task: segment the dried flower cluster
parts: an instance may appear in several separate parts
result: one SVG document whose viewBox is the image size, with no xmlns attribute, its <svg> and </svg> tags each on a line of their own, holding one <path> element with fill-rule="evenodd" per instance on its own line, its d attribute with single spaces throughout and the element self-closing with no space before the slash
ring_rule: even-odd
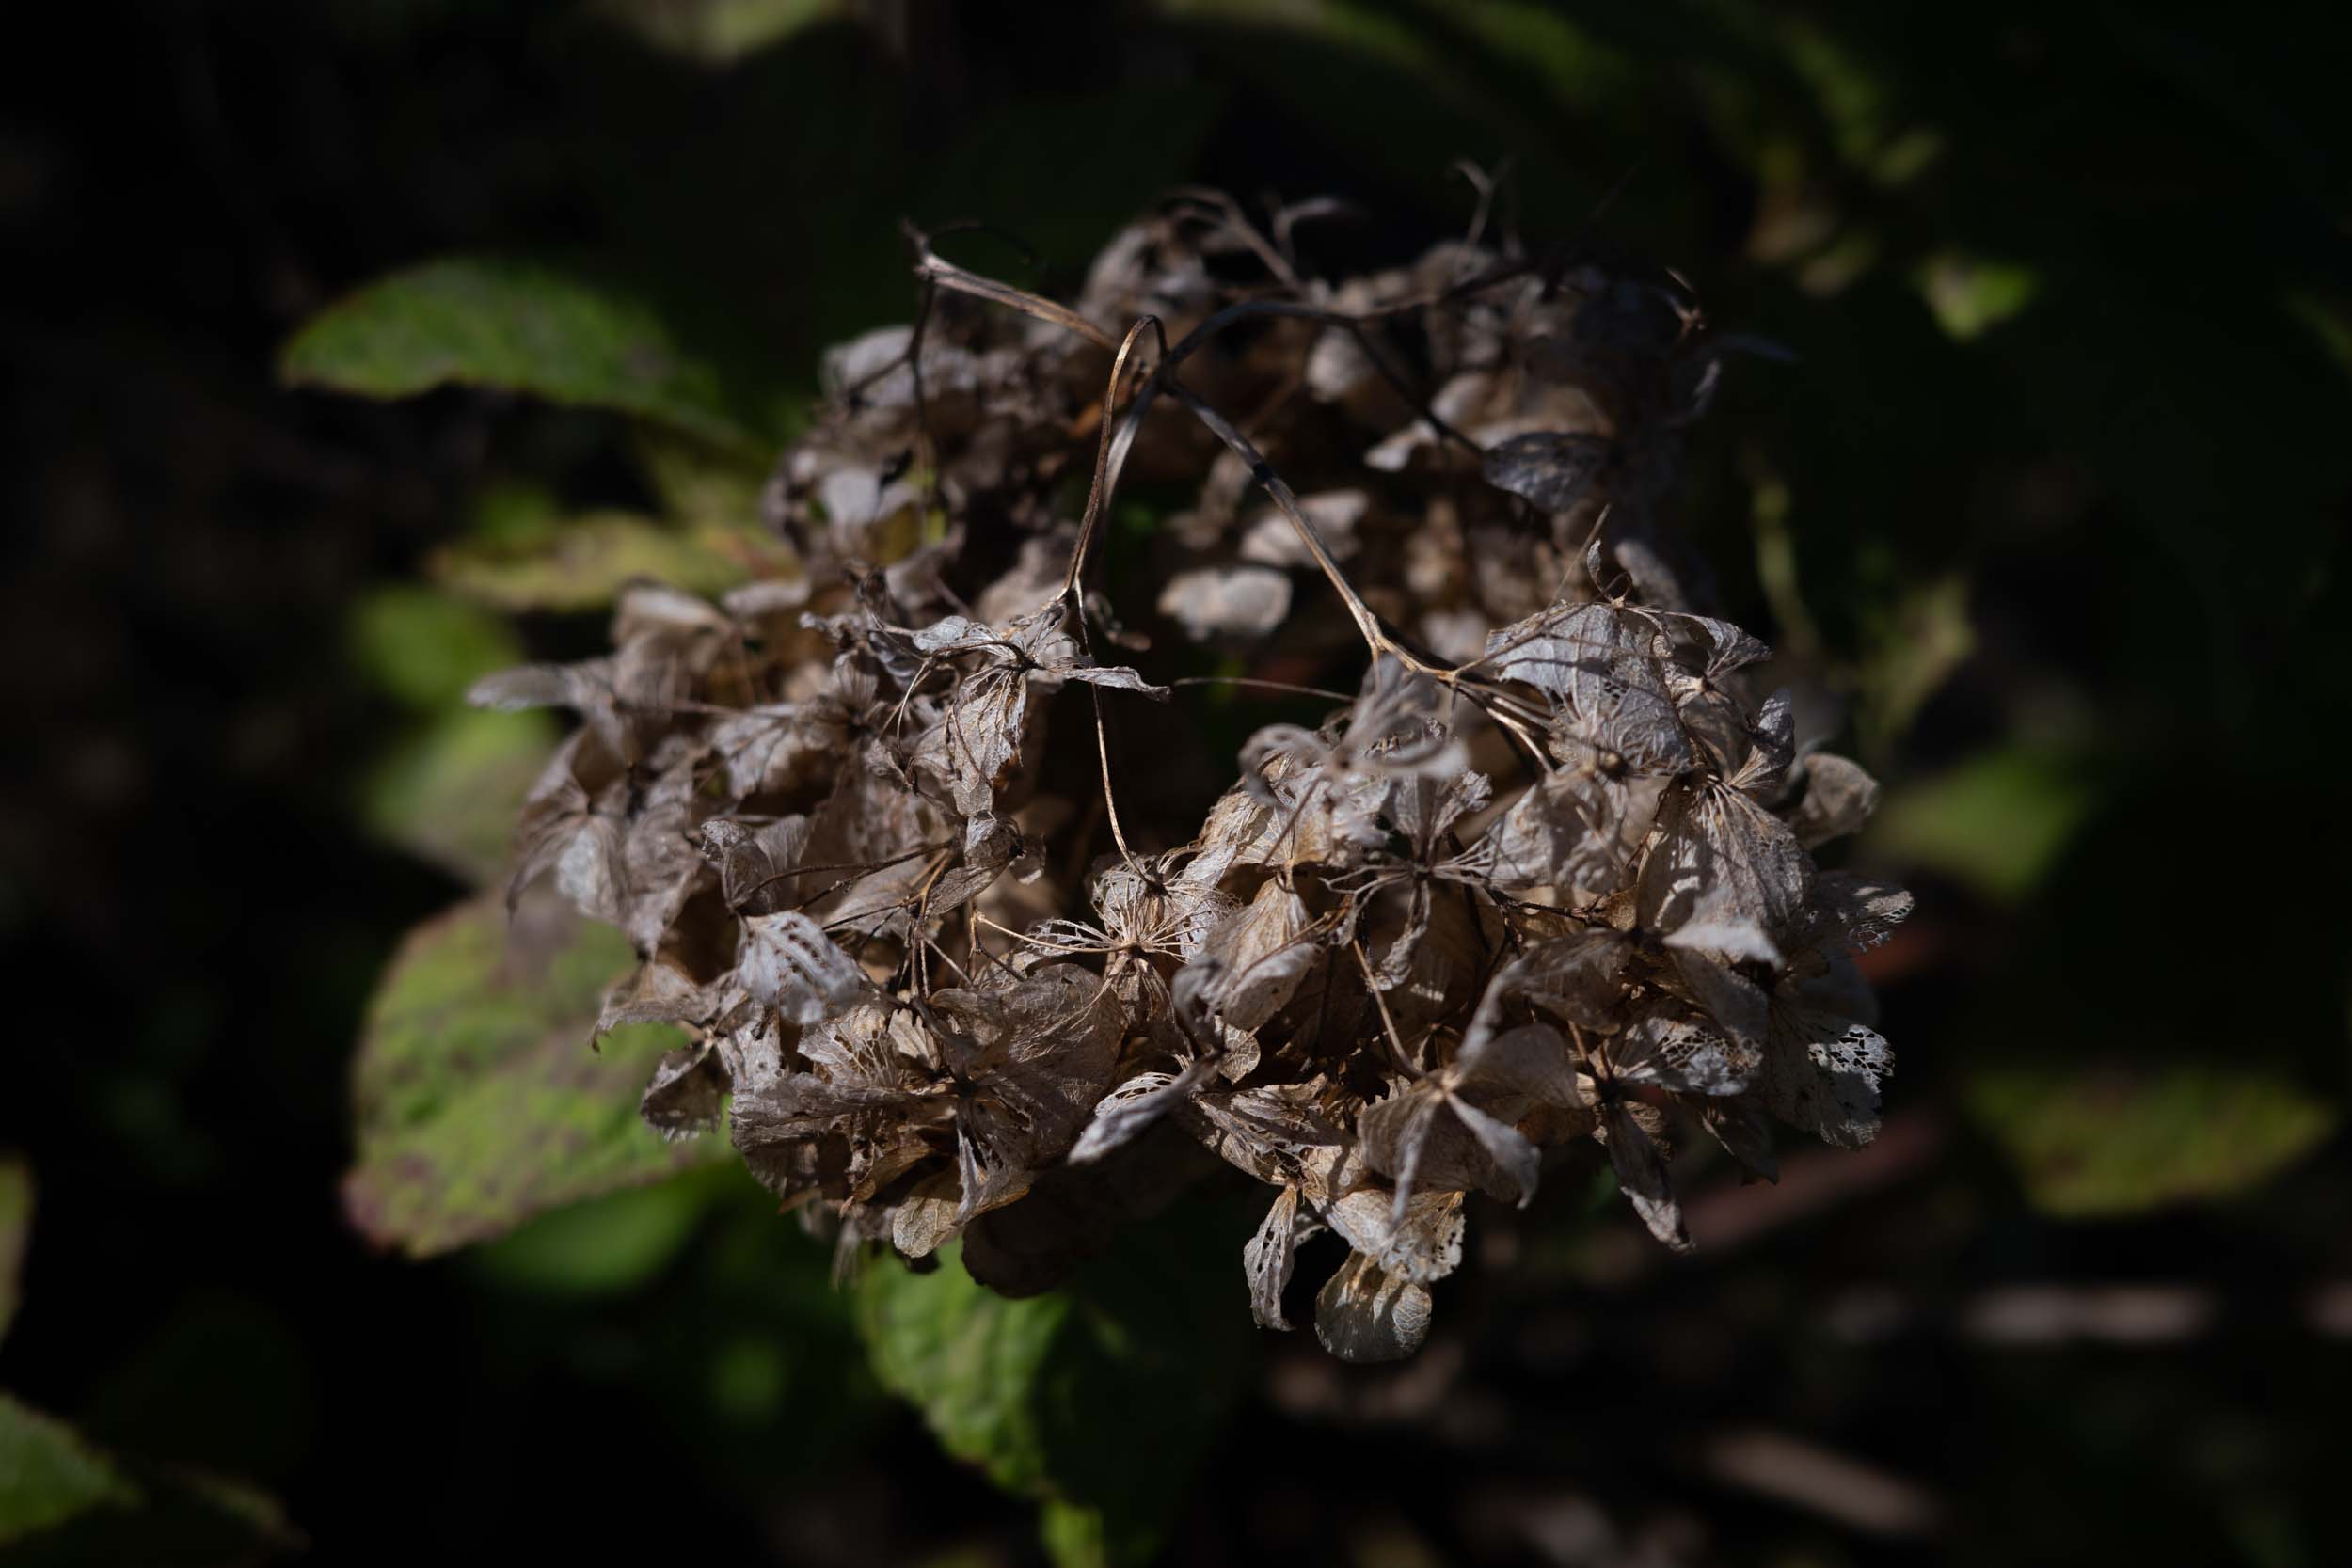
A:
<svg viewBox="0 0 2352 1568">
<path fill-rule="evenodd" d="M 753 1174 L 850 1248 L 871 1240 L 918 1260 L 958 1237 L 974 1276 L 1013 1294 L 1041 1289 L 1219 1158 L 1274 1189 L 1242 1259 L 1257 1321 L 1278 1329 L 1298 1244 L 1327 1227 L 1353 1249 L 1315 1299 L 1322 1341 L 1355 1360 L 1406 1355 L 1427 1333 L 1431 1284 L 1457 1266 L 1470 1192 L 1525 1205 L 1550 1146 L 1597 1140 L 1640 1218 L 1670 1248 L 1689 1245 L 1668 1175 L 1671 1126 L 1702 1128 L 1755 1174 L 1773 1173 L 1769 1118 L 1849 1148 L 1871 1138 L 1889 1055 L 1852 961 L 1909 911 L 1902 892 L 1814 865 L 1809 849 L 1863 823 L 1877 789 L 1854 764 L 1799 745 L 1788 694 L 1757 694 L 1758 641 L 1706 613 L 1663 519 L 1685 428 L 1708 402 L 1724 348 L 1672 277 L 1471 241 L 1439 246 L 1410 268 L 1331 283 L 1301 274 L 1288 210 L 1263 230 L 1219 197 L 1185 197 L 1115 238 L 1068 308 L 961 270 L 919 243 L 920 320 L 833 351 L 831 411 L 783 460 L 769 500 L 807 571 L 708 603 L 649 584 L 626 594 L 608 657 L 494 675 L 477 702 L 567 705 L 583 718 L 528 800 L 516 886 L 548 876 L 584 913 L 625 929 L 644 959 L 601 1022 L 674 1021 L 698 1042 L 662 1061 L 643 1111 L 666 1134 L 727 1128 Z M 1291 673 L 1353 662 L 1362 677 L 1319 724 L 1261 727 L 1202 821 L 1122 815 L 1122 776 L 1197 743 L 1205 689 L 1174 692 L 1101 650 L 1198 659 L 1187 640 Z M 1139 479 L 1190 498 L 1133 548 L 1172 557 L 1155 610 L 1124 622 L 1087 582 L 1119 484 Z"/>
</svg>

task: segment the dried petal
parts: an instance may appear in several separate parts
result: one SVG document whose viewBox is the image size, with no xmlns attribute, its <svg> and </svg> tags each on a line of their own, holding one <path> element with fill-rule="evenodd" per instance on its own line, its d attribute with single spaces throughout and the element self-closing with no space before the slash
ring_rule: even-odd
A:
<svg viewBox="0 0 2352 1568">
<path fill-rule="evenodd" d="M 1651 1134 L 1638 1123 L 1628 1105 L 1613 1101 L 1605 1111 L 1600 1129 L 1620 1187 L 1653 1235 L 1673 1251 L 1689 1252 L 1692 1246 L 1673 1192 L 1663 1153 Z"/>
<path fill-rule="evenodd" d="M 1673 796 L 1661 816 L 1662 837 L 1645 864 L 1639 881 L 1639 909 L 1644 927 L 1670 934 L 1691 924 L 1726 927 L 1747 923 L 1774 940 L 1794 930 L 1804 902 L 1808 873 L 1806 858 L 1788 827 L 1743 792 L 1711 781 Z"/>
<path fill-rule="evenodd" d="M 1773 998 L 1763 1080 L 1766 1101 L 1774 1116 L 1836 1146 L 1858 1148 L 1872 1140 L 1880 1125 L 1881 1080 L 1892 1072 L 1892 1053 L 1883 1037 L 1858 1022 L 1815 1006 L 1801 993 Z"/>
<path fill-rule="evenodd" d="M 777 1009 L 780 1014 L 803 1026 L 818 1023 L 855 1004 L 868 990 L 869 981 L 853 959 L 830 940 L 812 918 L 796 911 L 745 918 L 744 940 L 739 973 L 749 993 Z"/>
<path fill-rule="evenodd" d="M 1415 1195 L 1400 1218 L 1385 1192 L 1360 1188 L 1325 1205 L 1324 1212 L 1331 1226 L 1359 1254 L 1374 1259 L 1387 1274 L 1420 1282 L 1433 1282 L 1453 1274 L 1461 1261 L 1465 1224 L 1461 1191 L 1430 1192 Z"/>
<path fill-rule="evenodd" d="M 1371 1259 L 1358 1253 L 1340 1268 L 1318 1293 L 1316 1307 L 1317 1336 L 1324 1348 L 1346 1362 L 1370 1363 L 1405 1359 L 1418 1350 L 1428 1335 L 1433 1305 L 1427 1287 L 1386 1273 Z"/>
<path fill-rule="evenodd" d="M 1616 1080 L 1650 1084 L 1681 1093 L 1714 1096 L 1734 1095 L 1745 1090 L 1756 1059 L 1700 1020 L 1661 1013 L 1648 1014 L 1609 1043 L 1608 1055 Z"/>
<path fill-rule="evenodd" d="M 1482 461 L 1482 473 L 1487 483 L 1522 497 L 1542 512 L 1558 513 L 1570 511 L 1588 492 L 1607 467 L 1614 453 L 1608 440 L 1588 434 L 1539 432 L 1516 436 L 1488 447 Z"/>
<path fill-rule="evenodd" d="M 1203 983 L 1200 995 L 1204 1006 L 1231 1027 L 1244 1031 L 1257 1030 L 1290 1000 L 1321 949 L 1305 936 L 1311 923 L 1305 902 L 1279 878 L 1267 880 L 1248 907 L 1224 922 L 1208 939 L 1195 963 L 1215 966 L 1215 975 Z"/>
<path fill-rule="evenodd" d="M 892 1243 L 898 1252 L 910 1259 L 924 1258 L 955 1237 L 963 1226 L 961 1183 L 955 1172 L 941 1172 L 922 1181 L 896 1206 L 893 1215 Z"/>
<path fill-rule="evenodd" d="M 1072 1164 L 1090 1164 L 1131 1141 L 1190 1096 L 1205 1079 L 1214 1064 L 1203 1059 L 1177 1075 L 1156 1070 L 1139 1074 L 1114 1088 L 1095 1105 L 1091 1118 L 1067 1156 Z"/>
<path fill-rule="evenodd" d="M 1860 831 L 1876 810 L 1881 786 L 1863 768 L 1845 757 L 1824 752 L 1812 752 L 1803 759 L 1804 788 L 1789 815 L 1790 825 L 1800 843 L 1808 850 Z"/>
<path fill-rule="evenodd" d="M 666 1138 L 675 1139 L 711 1131 L 720 1123 L 730 1084 L 715 1051 L 707 1045 L 663 1053 L 640 1104 L 641 1117 Z"/>
<path fill-rule="evenodd" d="M 1284 1186 L 1245 1248 L 1244 1260 L 1253 1316 L 1260 1326 L 1287 1332 L 1292 1327 L 1281 1313 L 1282 1295 L 1292 1276 L 1298 1243 L 1321 1227 L 1311 1221 L 1301 1222 L 1298 1188 Z"/>
<path fill-rule="evenodd" d="M 1229 568 L 1198 569 L 1174 574 L 1164 586 L 1157 602 L 1158 612 L 1181 624 L 1195 642 L 1228 637 L 1248 638 L 1263 636 L 1280 625 L 1291 610 L 1292 587 L 1288 574 L 1263 565 L 1246 565 Z"/>
</svg>

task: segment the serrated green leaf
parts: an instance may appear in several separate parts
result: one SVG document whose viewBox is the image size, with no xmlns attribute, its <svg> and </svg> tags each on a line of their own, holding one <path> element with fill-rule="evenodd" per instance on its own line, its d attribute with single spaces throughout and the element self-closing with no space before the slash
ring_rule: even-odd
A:
<svg viewBox="0 0 2352 1568">
<path fill-rule="evenodd" d="M 469 901 L 413 931 L 392 961 L 371 1005 L 355 1072 L 358 1157 L 342 1187 L 353 1222 L 374 1241 L 421 1258 L 506 1233 L 538 1212 L 644 1183 L 727 1154 L 723 1137 L 666 1144 L 639 1119 L 636 1106 L 657 1053 L 683 1037 L 669 1025 L 632 1026 L 605 1037 L 600 1053 L 586 1043 L 603 991 L 632 961 L 618 933 L 528 904 L 511 937 L 501 900 L 491 895 Z"/>
<path fill-rule="evenodd" d="M 442 259 L 393 274 L 362 288 L 313 318 L 285 345 L 280 371 L 286 382 L 381 398 L 402 398 L 451 384 L 494 388 L 651 419 L 729 447 L 757 447 L 758 439 L 731 405 L 716 368 L 686 348 L 649 303 L 621 286 L 589 279 L 539 261 L 488 257 Z"/>
<path fill-rule="evenodd" d="M 512 612 L 575 612 L 609 607 L 630 579 L 647 577 L 689 592 L 712 597 L 756 576 L 787 576 L 798 572 L 797 559 L 777 541 L 754 528 L 724 525 L 672 526 L 634 514 L 605 512 L 580 516 L 545 534 L 518 543 L 468 542 L 437 551 L 428 570 L 439 584 L 471 601 Z"/>
<path fill-rule="evenodd" d="M 34 1187 L 30 1164 L 20 1155 L 0 1156 L 0 1338 L 4 1338 L 21 1298 L 23 1265 L 29 1243 L 34 1203 Z"/>
<path fill-rule="evenodd" d="M 477 887 L 494 880 L 506 864 L 512 828 L 523 800 L 558 740 L 559 725 L 552 716 L 544 712 L 509 713 L 453 708 L 395 746 L 373 765 L 361 788 L 361 816 L 373 834 Z"/>
<path fill-rule="evenodd" d="M 1968 1089 L 1968 1106 L 1983 1129 L 2004 1149 L 2033 1204 L 2048 1212 L 2074 1218 L 2129 1214 L 2181 1201 L 2226 1197 L 2249 1190 L 2307 1153 L 2334 1130 L 2338 1110 L 2283 1077 L 2250 1065 L 2140 1064 L 2124 1067 L 1999 1066 L 1978 1070 Z"/>
<path fill-rule="evenodd" d="M 108 1460 L 66 1424 L 29 1409 L 5 1394 L 0 1394 L 0 1545 L 59 1526 L 96 1508 L 135 1506 L 140 1495 Z"/>
<path fill-rule="evenodd" d="M 915 1275 L 889 1258 L 874 1260 L 859 1283 L 859 1321 L 879 1381 L 916 1405 L 948 1453 L 981 1467 L 998 1486 L 1049 1505 L 1041 1521 L 1049 1551 L 1062 1562 L 1137 1562 L 1149 1559 L 1182 1496 L 1185 1473 L 1208 1445 L 1252 1368 L 1254 1336 L 1242 1310 L 1238 1229 L 1224 1209 L 1196 1203 L 1135 1230 L 1063 1289 L 1022 1300 L 1006 1300 L 971 1280 L 952 1247 L 933 1273 Z"/>
</svg>

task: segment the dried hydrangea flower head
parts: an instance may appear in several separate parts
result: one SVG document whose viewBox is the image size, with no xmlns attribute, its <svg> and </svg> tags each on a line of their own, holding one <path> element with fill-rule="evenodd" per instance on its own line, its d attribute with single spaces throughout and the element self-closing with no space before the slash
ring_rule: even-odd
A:
<svg viewBox="0 0 2352 1568">
<path fill-rule="evenodd" d="M 1667 522 L 1682 440 L 1717 384 L 1721 348 L 1681 284 L 1637 269 L 1548 262 L 1473 234 L 1391 273 L 1317 279 L 1292 254 L 1293 212 L 1263 231 L 1225 199 L 1186 197 L 1113 239 L 1068 307 L 963 271 L 917 244 L 918 325 L 866 336 L 828 355 L 829 411 L 780 462 L 768 506 L 808 574 L 708 604 L 650 583 L 624 594 L 605 657 L 491 676 L 477 702 L 568 706 L 581 721 L 531 794 L 517 832 L 516 886 L 548 879 L 585 914 L 627 931 L 644 961 L 598 1025 L 661 1019 L 687 1030 L 644 1096 L 645 1119 L 670 1137 L 726 1129 L 752 1173 L 850 1256 L 882 1244 L 916 1260 L 956 1239 L 975 1277 L 1011 1293 L 1038 1291 L 1221 1162 L 1273 1190 L 1263 1222 L 1238 1243 L 1254 1316 L 1277 1329 L 1301 1241 L 1328 1229 L 1350 1253 L 1314 1296 L 1321 1341 L 1351 1360 L 1407 1355 L 1428 1333 L 1432 1285 L 1459 1264 L 1470 1194 L 1524 1206 L 1557 1149 L 1597 1141 L 1639 1218 L 1668 1247 L 1689 1246 L 1669 1173 L 1677 1123 L 1770 1178 L 1773 1122 L 1847 1148 L 1871 1138 L 1891 1058 L 1852 961 L 1909 912 L 1907 895 L 1815 863 L 1811 851 L 1867 820 L 1877 788 L 1855 764 L 1797 744 L 1790 699 L 1756 682 L 1768 650 L 1695 602 L 1703 580 Z M 1126 725 L 1128 761 L 1198 748 L 1185 700 L 1099 647 L 1178 668 L 1195 641 L 1274 669 L 1360 661 L 1360 684 L 1315 722 L 1261 727 L 1197 816 L 1123 805 L 1111 729 Z M 1148 541 L 1158 598 L 1131 627 L 1088 581 L 1121 478 L 1138 473 L 1195 496 Z"/>
</svg>

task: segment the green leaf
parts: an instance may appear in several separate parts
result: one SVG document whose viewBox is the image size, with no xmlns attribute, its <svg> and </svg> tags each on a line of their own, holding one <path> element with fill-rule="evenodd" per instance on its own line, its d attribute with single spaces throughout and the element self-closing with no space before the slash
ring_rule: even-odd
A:
<svg viewBox="0 0 2352 1568">
<path fill-rule="evenodd" d="M 717 67 L 775 43 L 803 28 L 842 13 L 847 8 L 838 0 L 600 0 L 596 9 L 654 45 Z"/>
<path fill-rule="evenodd" d="M 0 1393 L 0 1542 L 11 1565 L 168 1562 L 200 1568 L 213 1564 L 250 1564 L 300 1548 L 302 1542 L 276 1499 L 242 1481 L 200 1469 L 103 1450 L 72 1427 Z"/>
<path fill-rule="evenodd" d="M 65 1424 L 29 1409 L 5 1394 L 0 1394 L 0 1545 L 57 1526 L 97 1508 L 135 1506 L 140 1495 L 111 1463 Z"/>
<path fill-rule="evenodd" d="M 1927 259 L 1914 272 L 1915 280 L 1939 325 L 1952 338 L 1964 342 L 2023 310 L 2032 303 L 2041 287 L 2040 274 L 2033 267 L 1944 251 Z"/>
<path fill-rule="evenodd" d="M 361 790 L 360 813 L 372 833 L 477 887 L 497 879 L 507 862 L 511 830 L 525 797 L 558 740 L 559 723 L 547 712 L 506 713 L 452 708 L 394 746 L 372 767 Z"/>
<path fill-rule="evenodd" d="M 675 1178 L 654 1185 L 613 1193 L 538 1216 L 512 1234 L 483 1246 L 472 1258 L 478 1273 L 500 1286 L 547 1295 L 598 1297 L 625 1294 L 650 1280 L 675 1259 L 692 1236 L 717 1189 L 703 1175 L 734 1183 L 739 1173 L 715 1167 L 707 1172 Z"/>
<path fill-rule="evenodd" d="M 450 594 L 412 585 L 377 589 L 358 601 L 350 615 L 346 639 L 354 665 L 370 683 L 405 705 L 428 713 L 459 704 L 467 688 L 482 674 L 524 661 L 523 646 L 511 629 L 496 616 Z"/>
<path fill-rule="evenodd" d="M 660 501 L 659 512 L 673 524 L 725 526 L 755 531 L 772 537 L 762 523 L 761 498 L 773 467 L 766 454 L 748 456 L 651 425 L 640 424 L 631 444 L 638 470 Z"/>
<path fill-rule="evenodd" d="M 1130 1551 L 1132 1555 L 1120 1555 L 1102 1509 L 1049 1498 L 1041 1506 L 1039 1522 L 1040 1539 L 1049 1560 L 1059 1568 L 1104 1568 L 1120 1560 L 1147 1560 L 1152 1548 L 1149 1543 Z"/>
<path fill-rule="evenodd" d="M 1954 574 L 1912 588 L 1885 610 L 1867 617 L 1858 682 L 1856 726 L 1866 757 L 1883 757 L 1908 731 L 1929 700 L 1976 650 L 1976 634 L 1969 615 L 1967 583 Z"/>
<path fill-rule="evenodd" d="M 688 592 L 712 597 L 756 576 L 790 576 L 799 573 L 798 560 L 776 540 L 751 526 L 707 524 L 679 529 L 632 513 L 601 512 L 572 519 L 545 534 L 519 542 L 468 542 L 450 546 L 436 554 L 428 570 L 442 586 L 478 603 L 512 612 L 575 612 L 607 608 L 630 579 L 649 577 Z"/>
<path fill-rule="evenodd" d="M 1987 752 L 1937 777 L 1904 783 L 1870 825 L 1865 841 L 1874 861 L 1932 869 L 1963 880 L 1996 902 L 2012 903 L 2034 892 L 2097 801 L 2097 789 L 2081 768 L 2058 756 L 2024 748 Z"/>
<path fill-rule="evenodd" d="M 358 1158 L 342 1187 L 348 1214 L 371 1239 L 421 1258 L 506 1233 L 538 1212 L 647 1182 L 729 1153 L 723 1137 L 666 1144 L 638 1118 L 637 1103 L 658 1052 L 682 1042 L 678 1030 L 663 1025 L 632 1026 L 607 1036 L 599 1053 L 586 1043 L 603 992 L 632 962 L 624 938 L 535 901 L 527 902 L 511 934 L 501 899 L 485 895 L 421 926 L 404 942 L 372 1001 L 355 1072 Z"/>
<path fill-rule="evenodd" d="M 34 1188 L 30 1164 L 19 1155 L 0 1155 L 0 1338 L 4 1338 L 21 1298 L 23 1267 L 29 1242 L 34 1205 Z"/>
<path fill-rule="evenodd" d="M 373 685 L 422 715 L 371 766 L 361 784 L 358 812 L 373 834 L 477 886 L 493 879 L 505 863 L 512 824 L 530 787 L 557 741 L 560 726 L 550 713 L 485 713 L 462 707 L 463 693 L 480 675 L 524 661 L 523 646 L 500 617 L 447 591 L 415 587 L 379 589 L 361 599 L 349 619 L 347 640 L 354 664 Z"/>
<path fill-rule="evenodd" d="M 312 318 L 283 349 L 280 371 L 286 382 L 381 398 L 403 398 L 453 383 L 499 388 L 647 418 L 730 447 L 756 447 L 759 440 L 734 409 L 715 365 L 687 350 L 651 305 L 622 286 L 584 278 L 545 263 L 507 258 L 453 258 L 433 261 L 378 279 Z"/>
<path fill-rule="evenodd" d="M 1049 1505 L 1041 1520 L 1049 1551 L 1060 1563 L 1135 1562 L 1149 1559 L 1184 1496 L 1188 1470 L 1207 1447 L 1253 1368 L 1254 1333 L 1244 1309 L 1239 1253 L 1248 1222 L 1226 1208 L 1195 1202 L 1130 1232 L 1065 1288 L 1036 1297 L 1008 1301 L 972 1281 L 951 1247 L 930 1274 L 914 1274 L 889 1258 L 874 1260 L 859 1283 L 859 1320 L 880 1382 L 914 1403 L 949 1454 L 983 1468 L 995 1484 Z"/>
<path fill-rule="evenodd" d="M 2070 1218 L 2131 1214 L 2183 1200 L 2221 1198 L 2249 1190 L 2307 1153 L 2335 1129 L 2338 1111 L 2282 1076 L 2249 1064 L 2185 1064 L 2105 1067 L 2007 1066 L 1983 1069 L 1974 1075 L 1967 1098 L 1972 1114 L 2010 1160 L 2031 1202 L 2046 1212 Z"/>
<path fill-rule="evenodd" d="M 1047 1490 L 1045 1416 L 1036 1387 L 1075 1306 L 1073 1296 L 1058 1291 L 1017 1302 L 998 1297 L 970 1279 L 959 1266 L 960 1247 L 942 1251 L 942 1267 L 921 1275 L 884 1259 L 875 1260 L 860 1282 L 860 1322 L 879 1381 L 921 1408 L 927 1422 L 950 1455 L 981 1466 L 994 1483 L 1007 1490 L 1030 1495 Z"/>
</svg>

